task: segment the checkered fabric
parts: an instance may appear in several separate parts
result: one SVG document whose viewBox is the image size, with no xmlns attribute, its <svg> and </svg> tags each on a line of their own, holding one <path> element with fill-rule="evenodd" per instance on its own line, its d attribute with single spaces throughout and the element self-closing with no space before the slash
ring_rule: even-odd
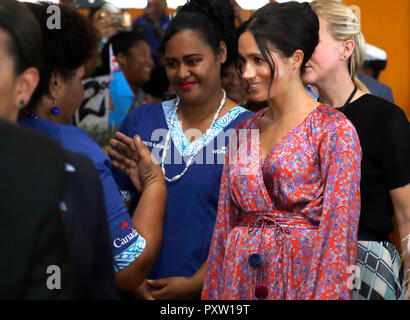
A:
<svg viewBox="0 0 410 320">
<path fill-rule="evenodd" d="M 354 290 L 353 295 L 353 300 L 401 300 L 405 297 L 402 288 L 404 273 L 401 263 L 400 257 L 394 245 L 389 242 L 363 241 L 358 241 L 357 263 L 361 270 L 360 287 Z"/>
</svg>

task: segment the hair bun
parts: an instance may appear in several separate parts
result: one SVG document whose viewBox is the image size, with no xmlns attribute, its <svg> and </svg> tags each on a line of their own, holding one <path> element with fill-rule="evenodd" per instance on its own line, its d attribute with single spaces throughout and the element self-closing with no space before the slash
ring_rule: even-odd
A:
<svg viewBox="0 0 410 320">
<path fill-rule="evenodd" d="M 200 13 L 204 15 L 217 26 L 223 37 L 230 37 L 234 28 L 235 30 L 235 18 L 234 14 L 233 7 L 230 0 L 190 0 L 186 5 L 182 7 L 181 12 L 186 11 L 197 13 Z"/>
<path fill-rule="evenodd" d="M 185 5 L 181 11 L 185 11 L 197 13 L 200 13 L 204 15 L 216 25 L 222 33 L 223 27 L 222 23 L 221 25 L 221 20 L 217 18 L 216 8 L 209 3 L 213 1 L 199 0 L 190 0 L 187 4 L 185 8 Z M 219 3 L 224 1 L 218 1 L 218 5 Z"/>
<path fill-rule="evenodd" d="M 162 39 L 159 51 L 163 52 L 165 47 L 165 43 L 175 34 L 180 31 L 186 29 L 197 30 L 201 32 L 209 45 L 215 50 L 219 50 L 220 41 L 224 41 L 227 47 L 227 62 L 235 59 L 237 49 L 236 44 L 236 39 L 235 20 L 233 8 L 230 0 L 190 0 L 179 10 L 177 14 L 171 22 Z"/>
</svg>

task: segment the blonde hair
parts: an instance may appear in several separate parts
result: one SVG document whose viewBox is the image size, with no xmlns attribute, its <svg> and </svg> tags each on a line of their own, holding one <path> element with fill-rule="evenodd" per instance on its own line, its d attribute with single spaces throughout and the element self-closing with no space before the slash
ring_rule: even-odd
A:
<svg viewBox="0 0 410 320">
<path fill-rule="evenodd" d="M 365 85 L 358 79 L 357 74 L 358 69 L 363 65 L 365 57 L 365 40 L 361 31 L 360 18 L 356 16 L 352 9 L 344 4 L 333 0 L 314 0 L 311 4 L 312 8 L 318 16 L 322 18 L 327 22 L 328 30 L 334 39 L 341 41 L 349 40 L 353 40 L 355 45 L 354 51 L 349 59 L 348 66 L 349 73 L 354 84 L 358 89 L 368 93 L 370 92 Z"/>
</svg>

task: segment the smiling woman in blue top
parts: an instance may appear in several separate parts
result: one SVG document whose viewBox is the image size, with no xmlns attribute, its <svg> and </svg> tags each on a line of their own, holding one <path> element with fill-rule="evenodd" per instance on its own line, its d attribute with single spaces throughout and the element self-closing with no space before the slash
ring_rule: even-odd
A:
<svg viewBox="0 0 410 320">
<path fill-rule="evenodd" d="M 131 172 L 132 180 L 139 188 L 143 195 L 132 217 L 128 213 L 118 188 L 111 173 L 111 161 L 101 148 L 84 131 L 71 125 L 72 117 L 82 101 L 84 91 L 81 81 L 84 71 L 84 64 L 90 56 L 95 40 L 93 30 L 85 18 L 75 9 L 60 4 L 61 29 L 47 29 L 47 20 L 49 16 L 46 9 L 53 4 L 47 2 L 39 4 L 27 4 L 42 28 L 44 42 L 42 49 L 44 63 L 40 71 L 40 81 L 29 104 L 23 110 L 19 123 L 41 131 L 59 141 L 64 149 L 86 155 L 94 162 L 102 182 L 109 225 L 117 288 L 121 290 L 132 290 L 139 286 L 155 259 L 162 238 L 162 223 L 166 194 L 165 185 L 159 165 L 154 166 L 145 145 L 136 139 L 134 144 L 140 156 L 134 160 Z"/>
<path fill-rule="evenodd" d="M 221 66 L 235 59 L 236 49 L 234 43 L 234 17 L 232 5 L 229 0 L 200 1 L 196 0 L 184 5 L 170 23 L 163 36 L 160 51 L 163 55 L 168 78 L 177 93 L 177 99 L 140 106 L 126 117 L 112 145 L 124 154 L 128 136 L 140 135 L 160 163 L 167 181 L 167 203 L 164 221 L 164 235 L 161 249 L 155 264 L 148 276 L 147 286 L 150 297 L 157 299 L 186 299 L 199 298 L 201 292 L 207 257 L 210 245 L 217 208 L 220 180 L 229 131 L 251 114 L 227 97 L 221 86 Z M 127 177 L 118 172 L 114 175 L 124 193 L 132 200 L 134 188 Z M 120 160 L 118 165 L 125 169 L 127 161 L 114 151 L 110 154 Z"/>
</svg>

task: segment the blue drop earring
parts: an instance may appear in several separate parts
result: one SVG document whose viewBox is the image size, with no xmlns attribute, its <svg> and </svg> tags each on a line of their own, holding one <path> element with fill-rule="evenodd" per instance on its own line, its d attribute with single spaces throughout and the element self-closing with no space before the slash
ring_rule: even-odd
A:
<svg viewBox="0 0 410 320">
<path fill-rule="evenodd" d="M 56 104 L 56 99 L 54 99 L 54 105 L 51 109 L 51 114 L 55 116 L 58 116 L 61 112 L 60 108 L 56 105 L 57 103 Z"/>
</svg>

